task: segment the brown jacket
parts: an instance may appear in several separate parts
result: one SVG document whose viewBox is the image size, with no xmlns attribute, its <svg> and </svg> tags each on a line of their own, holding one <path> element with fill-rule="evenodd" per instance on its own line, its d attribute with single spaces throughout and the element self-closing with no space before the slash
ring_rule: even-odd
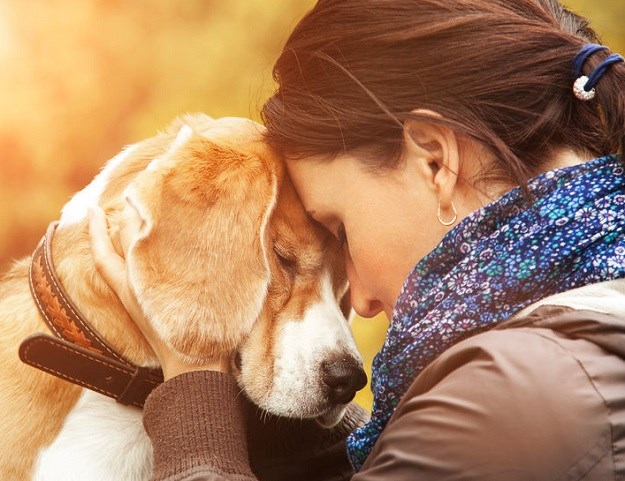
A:
<svg viewBox="0 0 625 481">
<path fill-rule="evenodd" d="M 415 379 L 360 472 L 352 476 L 344 451 L 344 438 L 349 430 L 364 420 L 363 412 L 353 405 L 342 425 L 330 431 L 315 427 L 314 423 L 273 419 L 264 422 L 242 399 L 230 376 L 210 372 L 190 373 L 169 381 L 157 389 L 147 402 L 143 421 L 155 447 L 153 479 L 170 481 L 279 480 L 339 480 L 368 481 L 473 480 L 490 481 L 573 480 L 598 481 L 625 480 L 625 279 L 583 288 L 546 299 L 496 328 L 464 340 L 446 351 Z"/>
</svg>

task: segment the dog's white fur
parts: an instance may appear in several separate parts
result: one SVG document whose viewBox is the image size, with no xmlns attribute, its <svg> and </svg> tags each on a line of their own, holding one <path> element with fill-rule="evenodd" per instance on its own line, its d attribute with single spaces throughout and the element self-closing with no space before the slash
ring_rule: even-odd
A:
<svg viewBox="0 0 625 481">
<path fill-rule="evenodd" d="M 306 310 L 303 319 L 298 322 L 285 322 L 281 329 L 277 352 L 281 353 L 275 361 L 272 389 L 260 405 L 268 411 L 280 413 L 286 416 L 302 416 L 301 409 L 294 409 L 295 406 L 306 406 L 310 411 L 307 415 L 314 415 L 324 409 L 310 401 L 322 399 L 318 367 L 308 361 L 312 359 L 323 359 L 325 353 L 336 349 L 337 339 L 350 339 L 350 332 L 347 324 L 341 321 L 343 316 L 336 303 L 329 274 L 325 273 L 322 282 L 321 300 Z M 356 358 L 359 354 L 348 344 L 343 346 L 343 352 Z M 338 412 L 332 412 L 327 422 L 332 423 L 332 416 L 336 416 Z M 292 375 L 296 372 L 300 373 L 296 378 Z M 342 405 L 338 409 L 345 409 Z"/>
<path fill-rule="evenodd" d="M 345 408 L 331 404 L 322 380 L 322 362 L 347 358 L 357 365 L 361 362 L 346 322 L 336 303 L 347 290 L 339 246 L 308 220 L 278 157 L 261 141 L 262 127 L 247 120 L 188 116 L 157 137 L 128 148 L 112 159 L 87 187 L 73 197 L 63 209 L 53 248 L 56 268 L 68 292 L 97 330 L 125 356 L 144 366 L 156 365 L 154 354 L 92 264 L 86 229 L 87 207 L 97 205 L 107 210 L 110 231 L 117 249 L 126 256 L 132 285 L 157 332 L 186 359 L 199 360 L 238 348 L 241 363 L 233 367 L 233 374 L 250 399 L 270 412 L 290 416 L 318 418 L 323 425 L 338 422 Z M 47 331 L 30 296 L 27 280 L 28 259 L 20 262 L 0 281 L 0 417 L 4 432 L 0 440 L 0 478 L 5 481 L 31 479 L 39 481 L 120 479 L 132 481 L 147 480 L 151 470 L 151 447 L 142 426 L 141 412 L 21 364 L 17 358 L 17 343 L 31 333 Z M 284 252 L 289 253 L 289 266 L 283 263 Z"/>
<path fill-rule="evenodd" d="M 60 220 L 60 226 L 66 226 L 77 223 L 83 222 L 87 218 L 88 208 L 97 206 L 101 195 L 108 183 L 110 175 L 125 159 L 131 155 L 136 146 L 132 145 L 127 147 L 117 155 L 107 162 L 105 166 L 89 185 L 74 195 L 66 205 L 62 209 L 62 214 Z"/>
<path fill-rule="evenodd" d="M 131 480 L 149 480 L 152 463 L 152 447 L 143 427 L 141 412 L 134 408 L 119 405 L 112 399 L 88 390 L 84 390 L 79 400 L 65 420 L 63 427 L 51 445 L 42 450 L 38 458 L 33 481 Z"/>
</svg>

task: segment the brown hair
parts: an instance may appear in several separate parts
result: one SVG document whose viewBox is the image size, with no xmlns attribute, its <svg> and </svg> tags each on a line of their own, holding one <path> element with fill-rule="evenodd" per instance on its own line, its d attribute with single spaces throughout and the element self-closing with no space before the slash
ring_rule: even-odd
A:
<svg viewBox="0 0 625 481">
<path fill-rule="evenodd" d="M 267 128 L 267 140 L 291 157 L 330 156 L 358 149 L 367 150 L 374 167 L 394 166 L 401 157 L 403 121 L 418 117 L 411 113 L 415 108 L 430 109 L 442 115 L 441 123 L 485 145 L 496 156 L 496 164 L 486 176 L 522 185 L 540 170 L 546 154 L 554 147 L 568 147 L 597 156 L 623 152 L 625 141 L 625 64 L 612 65 L 597 85 L 597 97 L 587 103 L 573 96 L 572 59 L 584 44 L 598 40 L 586 20 L 564 8 L 557 0 L 320 0 L 294 29 L 273 69 L 278 89 L 263 107 L 262 115 Z M 604 51 L 590 56 L 583 69 L 587 76 L 610 53 Z"/>
</svg>

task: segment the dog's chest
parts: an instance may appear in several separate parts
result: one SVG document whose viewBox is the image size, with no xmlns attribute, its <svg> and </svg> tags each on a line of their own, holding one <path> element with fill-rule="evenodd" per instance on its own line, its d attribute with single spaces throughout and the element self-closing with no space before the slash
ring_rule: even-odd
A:
<svg viewBox="0 0 625 481">
<path fill-rule="evenodd" d="M 152 447 L 142 424 L 142 414 L 139 409 L 118 405 L 114 400 L 88 390 L 84 390 L 78 402 L 67 418 L 59 434 L 50 446 L 43 449 L 38 458 L 33 481 L 109 481 L 115 479 L 130 481 L 148 481 L 152 468 Z"/>
</svg>

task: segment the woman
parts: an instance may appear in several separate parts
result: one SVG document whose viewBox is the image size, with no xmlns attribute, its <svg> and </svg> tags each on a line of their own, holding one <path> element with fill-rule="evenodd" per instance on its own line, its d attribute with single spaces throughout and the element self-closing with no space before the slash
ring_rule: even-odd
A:
<svg viewBox="0 0 625 481">
<path fill-rule="evenodd" d="M 268 141 L 284 153 L 291 176 L 308 213 L 343 242 L 354 310 L 365 318 L 384 310 L 391 320 L 386 341 L 373 367 L 374 403 L 371 420 L 350 434 L 346 442 L 354 480 L 478 479 L 482 480 L 625 479 L 625 267 L 625 176 L 621 157 L 625 144 L 625 65 L 622 57 L 601 46 L 585 21 L 553 0 L 321 0 L 294 30 L 273 70 L 279 87 L 263 109 Z M 237 392 L 224 369 L 222 359 L 209 366 L 193 367 L 180 362 L 162 346 L 155 345 L 168 379 L 177 376 L 156 390 L 146 405 L 144 421 L 155 446 L 155 479 L 197 480 L 254 479 L 246 459 L 243 416 L 210 398 L 219 388 Z M 94 215 L 92 225 L 95 252 L 106 275 L 142 327 L 147 328 L 125 287 L 123 263 L 108 248 L 101 215 Z M 215 419 L 200 419 L 189 406 L 207 403 Z M 225 419 L 235 428 L 217 435 L 213 426 Z M 185 412 L 174 420 L 166 414 L 172 404 Z M 344 471 L 319 479 L 348 479 Z M 165 448 L 169 445 L 184 445 L 175 454 Z"/>
</svg>

